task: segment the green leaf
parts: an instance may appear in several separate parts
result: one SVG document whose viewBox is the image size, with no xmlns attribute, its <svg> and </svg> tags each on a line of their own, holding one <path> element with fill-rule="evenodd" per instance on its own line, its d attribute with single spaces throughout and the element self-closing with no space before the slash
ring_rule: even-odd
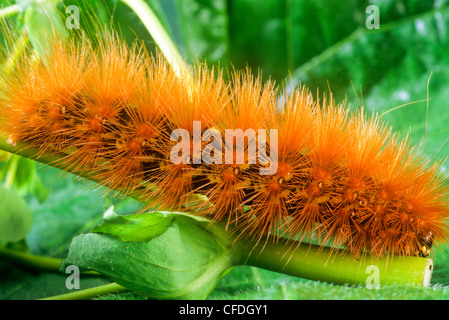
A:
<svg viewBox="0 0 449 320">
<path fill-rule="evenodd" d="M 270 0 L 264 1 L 248 0 L 240 1 L 232 0 L 229 5 L 229 24 L 230 58 L 233 65 L 238 69 L 242 69 L 248 66 L 255 72 L 262 71 L 265 79 L 270 78 L 279 79 L 283 77 L 289 69 L 287 55 L 287 47 L 288 41 L 286 23 L 287 10 L 286 1 Z"/>
<path fill-rule="evenodd" d="M 46 53 L 48 48 L 48 45 L 52 43 L 51 39 L 64 39 L 68 38 L 69 34 L 64 22 L 63 17 L 57 7 L 58 2 L 54 1 L 45 1 L 39 4 L 33 3 L 25 9 L 24 18 L 24 26 L 31 44 L 40 57 L 46 57 Z"/>
<path fill-rule="evenodd" d="M 160 212 L 153 213 L 144 213 L 137 215 L 124 216 L 114 215 L 105 219 L 101 225 L 97 226 L 92 229 L 92 233 L 103 233 L 118 236 L 123 241 L 127 241 L 142 242 L 147 241 L 164 232 L 171 223 L 173 219 L 174 215 L 166 215 Z"/>
<path fill-rule="evenodd" d="M 34 161 L 29 159 L 14 155 L 11 155 L 5 166 L 0 169 L 0 177 L 6 176 L 6 185 L 10 188 L 14 188 L 21 196 L 25 196 L 31 194 L 37 198 L 40 203 L 44 202 L 49 195 L 49 191 L 43 184 L 36 170 L 36 165 Z"/>
<path fill-rule="evenodd" d="M 0 153 L 0 162 L 6 162 L 9 158 L 11 155 L 11 154 L 5 151 L 1 150 Z"/>
<path fill-rule="evenodd" d="M 364 106 L 369 113 L 385 114 L 383 118 L 397 131 L 403 136 L 410 134 L 412 141 L 416 145 L 422 143 L 425 155 L 439 160 L 449 153 L 449 144 L 445 142 L 448 136 L 447 125 L 449 114 L 447 110 L 447 86 L 449 70 L 449 60 L 446 53 L 449 42 L 449 6 L 446 0 L 434 6 L 421 6 L 412 1 L 402 1 L 396 6 L 394 1 L 378 2 L 381 15 L 380 30 L 369 30 L 362 26 L 341 41 L 325 49 L 293 72 L 293 77 L 296 82 L 303 82 L 314 91 L 319 88 L 321 92 L 331 90 L 339 102 L 346 98 L 353 108 Z M 447 167 L 447 160 L 442 168 L 444 174 Z M 431 98 L 427 104 L 427 97 Z"/>
<path fill-rule="evenodd" d="M 142 228 L 155 236 L 150 241 L 132 242 L 126 242 L 115 236 L 94 233 L 84 234 L 74 238 L 67 257 L 62 267 L 72 264 L 84 269 L 98 271 L 112 280 L 138 293 L 152 298 L 165 299 L 203 299 L 207 297 L 223 274 L 233 265 L 235 257 L 228 239 L 221 237 L 211 231 L 214 229 L 206 229 L 207 222 L 194 219 L 186 215 L 166 214 L 168 215 L 155 215 L 155 219 L 161 223 L 161 228 L 155 228 L 154 224 L 148 229 L 144 228 L 150 220 L 147 215 L 144 219 L 131 219 L 136 224 L 142 223 Z M 113 233 L 129 236 L 127 223 L 121 225 L 117 217 L 115 217 L 116 224 L 111 225 L 108 221 L 108 231 L 113 229 Z M 160 219 L 165 219 L 170 222 L 168 226 Z M 156 236 L 164 227 L 165 231 Z M 124 231 L 120 232 L 121 227 Z"/>
<path fill-rule="evenodd" d="M 110 12 L 112 25 L 126 43 L 131 44 L 135 43 L 137 41 L 141 41 L 149 51 L 156 52 L 156 47 L 157 47 L 145 26 L 141 21 L 136 13 L 132 10 L 124 3 L 118 0 L 108 1 L 104 2 L 107 8 L 108 12 Z M 170 25 L 167 21 L 159 0 L 144 0 L 151 8 L 168 34 L 171 35 Z"/>
<path fill-rule="evenodd" d="M 1 186 L 0 187 L 0 241 L 16 242 L 23 239 L 28 234 L 31 229 L 33 218 L 32 213 L 24 199 L 14 191 Z"/>
<path fill-rule="evenodd" d="M 77 289 L 70 290 L 66 286 L 66 282 L 69 275 L 64 272 L 59 274 L 44 272 L 37 272 L 34 270 L 28 270 L 24 268 L 19 268 L 13 264 L 0 260 L 0 289 L 0 300 L 27 300 L 38 299 L 72 292 Z M 111 282 L 107 278 L 90 276 L 81 276 L 79 284 L 81 290 L 106 284 Z"/>
<path fill-rule="evenodd" d="M 197 216 L 179 212 L 156 211 L 130 215 L 120 216 L 114 212 L 114 207 L 110 198 L 106 198 L 105 200 L 103 217 L 104 219 L 102 224 L 93 228 L 90 232 L 97 233 L 101 233 L 118 236 L 123 241 L 130 241 L 139 242 L 148 241 L 164 232 L 176 216 L 180 217 L 184 216 L 199 222 L 204 222 L 205 227 L 210 222 L 208 219 Z"/>
<path fill-rule="evenodd" d="M 43 182 L 51 192 L 45 202 L 41 203 L 32 198 L 28 200 L 29 205 L 32 209 L 34 216 L 34 220 L 32 229 L 27 237 L 31 252 L 39 255 L 61 256 L 65 254 L 73 237 L 83 232 L 87 232 L 94 226 L 101 222 L 102 214 L 102 194 L 104 190 L 100 188 L 94 188 L 91 183 L 70 174 L 70 175 L 52 167 L 40 165 L 37 172 L 41 178 Z"/>
<path fill-rule="evenodd" d="M 204 60 L 209 64 L 214 64 L 220 61 L 222 67 L 228 63 L 229 59 L 229 36 L 228 27 L 227 0 L 221 0 L 206 1 L 202 0 L 176 0 L 177 13 L 186 53 L 194 59 L 200 59 Z"/>
<path fill-rule="evenodd" d="M 367 3 L 363 1 L 351 0 L 342 2 L 334 1 L 293 0 L 285 2 L 288 2 L 286 14 L 288 54 L 294 58 L 290 65 L 290 71 L 299 66 L 305 63 L 329 47 L 338 42 L 364 23 L 363 17 Z"/>
</svg>

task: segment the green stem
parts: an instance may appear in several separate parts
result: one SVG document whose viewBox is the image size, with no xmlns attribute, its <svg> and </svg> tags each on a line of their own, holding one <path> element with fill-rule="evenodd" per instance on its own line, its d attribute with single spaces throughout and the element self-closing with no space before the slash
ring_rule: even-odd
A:
<svg viewBox="0 0 449 320">
<path fill-rule="evenodd" d="M 118 293 L 130 290 L 116 283 L 108 284 L 91 288 L 77 291 L 69 293 L 41 299 L 39 300 L 83 300 L 103 295 L 108 294 Z"/>
<path fill-rule="evenodd" d="M 0 19 L 3 19 L 19 13 L 21 9 L 21 6 L 17 4 L 14 4 L 1 9 L 0 10 Z"/>
<path fill-rule="evenodd" d="M 56 272 L 60 272 L 62 261 L 61 259 L 49 257 L 43 257 L 8 249 L 6 248 L 0 247 L 0 258 L 6 258 L 10 261 L 29 267 L 30 267 L 44 271 Z"/>
<path fill-rule="evenodd" d="M 47 153 L 43 155 L 39 149 L 35 148 L 29 147 L 27 143 L 17 142 L 10 143 L 2 134 L 0 130 L 0 150 L 2 150 L 11 153 L 46 164 L 54 166 L 63 170 L 68 167 L 61 161 L 61 158 L 67 156 L 64 154 L 53 154 Z"/>
<path fill-rule="evenodd" d="M 137 15 L 145 26 L 164 55 L 169 63 L 178 75 L 186 75 L 187 66 L 178 51 L 171 39 L 153 11 L 145 1 L 141 0 L 123 0 L 121 1 L 131 8 Z"/>
<path fill-rule="evenodd" d="M 6 173 L 6 175 L 4 184 L 7 188 L 11 189 L 13 186 L 15 177 L 17 172 L 18 162 L 19 157 L 17 156 L 13 156 L 15 157 L 10 157 L 8 160 L 9 167 Z"/>
<path fill-rule="evenodd" d="M 52 257 L 48 257 L 40 256 L 9 249 L 8 248 L 0 247 L 0 258 L 4 258 L 11 262 L 16 263 L 23 266 L 44 271 L 57 273 L 61 273 L 62 259 Z M 84 275 L 97 276 L 103 276 L 99 273 L 94 271 L 86 271 L 80 273 Z"/>
<path fill-rule="evenodd" d="M 347 251 L 304 243 L 300 245 L 295 242 L 280 239 L 277 243 L 269 242 L 255 246 L 252 242 L 241 241 L 243 259 L 240 263 L 303 278 L 339 284 L 356 285 L 370 285 L 377 273 L 378 285 L 387 284 L 420 285 L 426 287 L 430 285 L 433 266 L 432 259 L 416 257 L 403 257 L 397 256 L 380 259 L 370 256 L 357 259 Z"/>
</svg>

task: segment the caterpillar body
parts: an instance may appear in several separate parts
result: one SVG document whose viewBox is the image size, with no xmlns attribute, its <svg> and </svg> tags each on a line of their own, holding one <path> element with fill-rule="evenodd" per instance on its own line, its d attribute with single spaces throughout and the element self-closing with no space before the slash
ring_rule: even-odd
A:
<svg viewBox="0 0 449 320">
<path fill-rule="evenodd" d="M 406 139 L 402 139 L 377 115 L 368 116 L 361 110 L 351 114 L 345 103 L 337 104 L 331 95 L 318 102 L 305 87 L 295 88 L 292 94 L 280 99 L 279 88 L 271 82 L 264 83 L 249 71 L 233 72 L 231 81 L 225 81 L 221 72 L 199 64 L 181 76 L 162 59 L 138 48 L 131 48 L 112 37 L 96 48 L 86 40 L 79 43 L 56 42 L 50 45 L 46 56 L 36 59 L 29 52 L 21 57 L 14 71 L 1 77 L 1 111 L 2 135 L 11 142 L 20 141 L 44 154 L 65 154 L 59 159 L 69 171 L 86 172 L 105 185 L 124 194 L 138 194 L 139 201 L 172 210 L 182 209 L 224 223 L 240 236 L 248 237 L 257 242 L 266 236 L 275 240 L 280 237 L 314 240 L 319 243 L 348 249 L 356 256 L 369 254 L 381 257 L 387 255 L 428 256 L 433 243 L 446 243 L 448 218 L 447 191 L 437 165 L 433 163 Z M 226 142 L 228 130 L 247 132 L 265 132 L 239 144 L 235 136 Z M 274 152 L 276 170 L 268 174 L 260 174 L 270 166 Z M 216 161 L 194 162 L 205 154 Z M 190 201 L 195 194 L 202 195 L 207 201 Z M 236 161 L 239 154 L 243 154 L 243 161 Z M 187 151 L 188 156 L 172 150 Z M 195 123 L 202 124 L 199 133 Z M 173 132 L 182 132 L 174 138 Z M 250 157 L 255 154 L 266 157 Z"/>
</svg>

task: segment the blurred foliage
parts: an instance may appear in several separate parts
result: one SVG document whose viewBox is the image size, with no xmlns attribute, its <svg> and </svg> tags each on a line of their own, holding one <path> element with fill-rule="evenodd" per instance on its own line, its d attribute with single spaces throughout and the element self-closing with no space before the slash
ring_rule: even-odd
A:
<svg viewBox="0 0 449 320">
<path fill-rule="evenodd" d="M 449 76 L 449 0 L 346 0 L 147 0 L 188 62 L 205 61 L 210 65 L 240 69 L 250 67 L 254 73 L 262 72 L 264 80 L 272 79 L 282 86 L 288 83 L 304 83 L 319 97 L 331 90 L 338 101 L 346 101 L 353 109 L 364 107 L 367 112 L 386 113 L 384 117 L 402 135 L 410 134 L 415 144 L 422 144 L 425 154 L 436 159 L 444 159 L 449 153 L 449 125 L 448 88 Z M 401 287 L 387 287 L 375 290 L 337 286 L 295 278 L 249 267 L 236 267 L 221 280 L 209 298 L 214 299 L 448 299 L 449 271 L 445 252 L 434 255 L 436 265 L 431 288 Z M 101 223 L 102 209 L 101 190 L 85 192 L 85 187 L 70 175 L 61 180 L 58 170 L 40 165 L 38 169 L 43 185 L 51 191 L 43 204 L 35 197 L 26 197 L 33 212 L 33 226 L 26 239 L 30 253 L 65 257 L 72 238 Z M 93 38 L 98 36 L 98 25 L 105 26 L 112 24 L 129 44 L 141 39 L 150 51 L 157 52 L 154 42 L 134 12 L 118 0 L 80 0 L 46 1 L 43 13 L 29 0 L 16 1 L 23 9 L 10 19 L 19 30 L 26 30 L 28 38 L 38 48 L 46 25 L 64 26 L 65 11 L 63 6 L 76 5 L 80 8 L 81 29 Z M 64 293 L 63 275 L 37 274 L 0 261 L 0 299 L 25 299 Z M 368 16 L 365 10 L 368 5 L 378 5 L 380 14 L 380 29 L 366 29 L 365 22 Z M 130 212 L 136 209 L 136 204 L 123 199 L 115 209 Z M 82 288 L 105 283 L 106 279 L 91 277 L 82 281 Z M 107 298 L 133 299 L 138 297 L 132 294 L 121 294 Z M 15 1 L 0 0 L 0 5 L 6 7 Z M 446 175 L 447 161 L 443 162 L 442 173 Z M 68 36 L 76 34 L 77 30 L 66 31 Z M 12 36 L 1 35 L 2 41 Z"/>
</svg>

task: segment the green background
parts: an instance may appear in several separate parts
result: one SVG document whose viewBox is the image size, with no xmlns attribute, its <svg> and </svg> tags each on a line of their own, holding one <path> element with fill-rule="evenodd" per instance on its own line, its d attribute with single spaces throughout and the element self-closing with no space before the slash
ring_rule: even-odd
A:
<svg viewBox="0 0 449 320">
<path fill-rule="evenodd" d="M 368 113 L 375 112 L 380 114 L 389 111 L 384 118 L 402 135 L 410 134 L 414 144 L 421 144 L 426 155 L 442 162 L 441 173 L 447 177 L 447 161 L 443 159 L 449 154 L 449 103 L 449 0 L 360 1 L 352 0 L 147 0 L 188 62 L 201 61 L 224 68 L 242 69 L 248 66 L 256 73 L 261 71 L 264 79 L 272 79 L 281 86 L 291 81 L 306 84 L 317 97 L 331 90 L 338 101 L 346 100 L 352 109 L 364 107 Z M 31 253 L 64 258 L 73 237 L 90 229 L 101 222 L 103 205 L 102 192 L 70 175 L 62 177 L 58 170 L 37 164 L 42 186 L 21 191 L 33 213 L 33 225 L 25 240 Z M 305 280 L 250 267 L 236 267 L 219 282 L 208 299 L 449 299 L 448 256 L 443 251 L 433 255 L 436 264 L 431 288 L 385 286 L 378 290 L 333 285 Z M 15 266 L 0 260 L 0 299 L 34 299 L 66 292 L 64 275 L 41 273 Z M 81 28 L 88 30 L 93 15 L 103 24 L 113 23 L 127 41 L 131 44 L 138 36 L 152 52 L 156 51 L 154 41 L 133 11 L 119 1 L 91 1 L 87 3 L 73 0 L 63 1 L 65 5 L 77 4 L 80 8 Z M 48 22 L 39 15 L 39 9 L 28 7 L 31 1 L 17 1 L 20 5 L 29 8 L 12 19 L 19 29 L 26 29 L 33 44 L 38 44 Z M 371 4 L 377 5 L 380 13 L 380 29 L 366 29 L 365 22 L 368 16 L 364 9 Z M 63 29 L 64 8 L 59 1 L 46 1 L 47 10 L 54 12 L 55 25 Z M 117 212 L 130 213 L 138 206 L 125 199 L 115 199 Z M 102 278 L 90 277 L 81 280 L 81 289 L 109 282 Z M 138 299 L 137 295 L 127 293 L 109 296 L 110 299 Z M 37 190 L 48 190 L 48 197 L 42 202 Z M 37 23 L 43 27 L 36 29 L 29 27 Z M 0 4 L 6 5 L 12 2 L 1 0 Z M 3 164 L 4 172 L 9 165 Z"/>
</svg>

